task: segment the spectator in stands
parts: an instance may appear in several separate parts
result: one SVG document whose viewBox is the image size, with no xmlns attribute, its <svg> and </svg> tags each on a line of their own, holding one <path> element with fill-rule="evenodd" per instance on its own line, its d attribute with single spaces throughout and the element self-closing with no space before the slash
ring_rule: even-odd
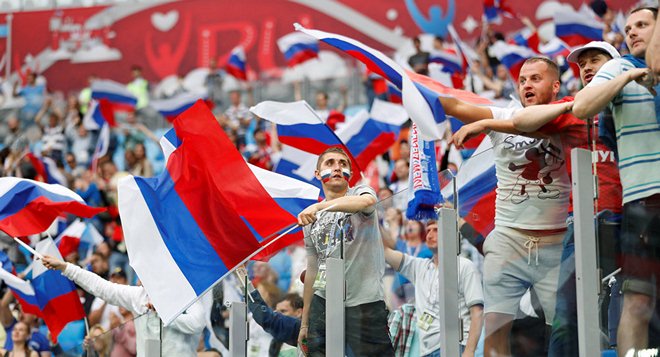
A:
<svg viewBox="0 0 660 357">
<path fill-rule="evenodd" d="M 150 316 L 145 317 L 135 320 L 136 326 L 137 354 L 144 355 L 145 339 L 152 338 L 162 340 L 162 354 L 168 356 L 191 356 L 196 354 L 196 350 L 200 335 L 205 325 L 204 311 L 201 302 L 197 302 L 176 318 L 170 325 L 160 328 L 160 323 L 152 321 Z M 49 256 L 44 256 L 43 263 L 47 268 L 60 270 L 63 274 L 87 291 L 111 304 L 123 307 L 135 314 L 144 314 L 154 309 L 143 286 L 127 286 L 112 283 L 90 272 L 84 270 L 74 265 Z"/>
<path fill-rule="evenodd" d="M 427 52 L 422 50 L 421 45 L 421 40 L 418 36 L 413 39 L 413 44 L 415 49 L 415 53 L 409 57 L 408 62 L 414 72 L 425 75 L 428 75 L 428 67 L 430 58 L 430 54 Z"/>
<path fill-rule="evenodd" d="M 26 75 L 26 83 L 19 91 L 18 86 L 18 81 L 15 85 L 14 90 L 14 96 L 22 96 L 25 100 L 25 105 L 20 109 L 19 118 L 24 125 L 30 125 L 36 115 L 43 106 L 47 95 L 45 85 L 37 83 L 37 73 L 31 72 Z"/>
<path fill-rule="evenodd" d="M 394 193 L 393 200 L 393 206 L 403 212 L 405 212 L 407 207 L 408 196 L 405 192 L 408 188 L 409 168 L 410 170 L 408 158 L 402 157 L 395 162 L 393 173 L 394 181 L 389 185 L 389 189 Z"/>
<path fill-rule="evenodd" d="M 39 332 L 39 324 L 38 317 L 32 314 L 24 313 L 20 307 L 20 303 L 15 305 L 18 307 L 18 319 L 14 317 L 9 307 L 14 298 L 11 291 L 8 288 L 0 302 L 0 320 L 8 337 L 5 342 L 4 347 L 5 351 L 12 351 L 14 347 L 13 344 L 15 340 L 13 331 L 20 326 L 21 330 L 17 336 L 21 342 L 26 344 L 29 349 L 37 352 L 40 357 L 50 357 L 51 353 L 50 344 L 46 336 Z M 22 336 L 23 327 L 29 335 L 29 338 Z"/>
<path fill-rule="evenodd" d="M 415 287 L 415 311 L 417 318 L 417 331 L 420 337 L 420 355 L 433 357 L 441 355 L 440 336 L 440 325 L 437 320 L 440 316 L 439 295 L 438 238 L 438 229 L 436 221 L 428 221 L 426 239 L 429 249 L 433 252 L 431 257 L 424 258 L 412 256 L 392 249 L 388 247 L 385 248 L 385 259 L 393 268 L 412 281 Z M 483 293 L 481 285 L 481 278 L 473 263 L 462 257 L 458 257 L 459 275 L 459 315 L 463 322 L 462 338 L 460 347 L 462 356 L 474 356 L 481 332 L 483 308 Z"/>
<path fill-rule="evenodd" d="M 126 86 L 129 91 L 137 98 L 137 102 L 136 109 L 140 110 L 144 108 L 148 105 L 149 101 L 149 83 L 143 76 L 143 71 L 142 67 L 134 64 L 131 68 L 132 81 Z"/>
<path fill-rule="evenodd" d="M 228 128 L 235 130 L 237 135 L 237 139 L 239 146 L 247 145 L 246 134 L 250 125 L 252 120 L 252 116 L 249 111 L 249 108 L 242 102 L 242 92 L 239 90 L 234 90 L 229 93 L 230 105 L 226 110 L 224 114 L 226 118 L 225 128 L 226 132 Z M 253 101 L 250 91 L 249 93 L 250 105 L 251 105 Z"/>
<path fill-rule="evenodd" d="M 38 357 L 39 355 L 36 351 L 32 350 L 29 345 L 29 329 L 28 325 L 22 322 L 15 323 L 15 325 L 11 333 L 11 337 L 7 339 L 12 341 L 13 347 L 8 348 L 0 349 L 0 353 L 4 356 L 18 356 L 22 355 L 32 357 Z"/>
<path fill-rule="evenodd" d="M 656 310 L 658 306 L 660 267 L 660 227 L 657 223 L 660 218 L 660 187 L 656 184 L 660 176 L 659 154 L 660 150 L 660 136 L 656 99 L 653 88 L 654 78 L 644 62 L 645 55 L 655 30 L 658 9 L 645 7 L 633 10 L 628 17 L 625 26 L 626 42 L 631 54 L 618 59 L 614 59 L 603 65 L 590 83 L 576 95 L 573 111 L 579 118 L 589 118 L 607 107 L 612 110 L 616 134 L 621 182 L 623 189 L 623 217 L 621 235 L 621 246 L 623 258 L 623 272 L 626 277 L 622 289 L 624 300 L 617 340 L 619 355 L 626 355 L 647 347 L 660 345 L 660 324 Z"/>
<path fill-rule="evenodd" d="M 222 70 L 217 67 L 217 60 L 212 58 L 209 62 L 209 73 L 205 80 L 205 85 L 208 91 L 209 99 L 214 105 L 214 114 L 221 108 L 222 104 L 223 90 L 222 91 L 223 81 L 223 75 Z"/>
<path fill-rule="evenodd" d="M 90 328 L 89 336 L 85 338 L 85 346 L 86 344 L 85 356 L 90 357 L 110 357 L 111 346 L 110 335 L 101 325 L 95 325 Z"/>
<path fill-rule="evenodd" d="M 326 323 L 325 308 L 326 262 L 329 257 L 339 257 L 341 245 L 345 260 L 346 302 L 346 352 L 359 356 L 393 356 L 393 349 L 387 333 L 387 310 L 384 302 L 383 279 L 385 264 L 378 225 L 378 218 L 374 206 L 377 200 L 375 192 L 369 186 L 357 186 L 349 189 L 348 181 L 352 173 L 350 162 L 346 153 L 341 149 L 334 147 L 327 150 L 319 156 L 315 175 L 322 183 L 326 200 L 307 207 L 298 217 L 299 224 L 303 225 L 308 261 L 304 284 L 304 306 L 299 342 L 301 346 L 306 339 L 311 356 L 325 355 L 325 333 Z"/>
</svg>

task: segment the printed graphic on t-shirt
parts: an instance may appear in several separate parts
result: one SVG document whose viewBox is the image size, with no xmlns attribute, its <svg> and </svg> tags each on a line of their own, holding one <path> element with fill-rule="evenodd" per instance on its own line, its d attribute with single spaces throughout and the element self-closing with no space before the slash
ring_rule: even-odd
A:
<svg viewBox="0 0 660 357">
<path fill-rule="evenodd" d="M 504 140 L 503 149 L 517 152 L 510 156 L 519 158 L 508 163 L 508 170 L 518 175 L 516 181 L 509 194 L 500 199 L 505 200 L 509 200 L 515 204 L 523 203 L 529 199 L 529 186 L 535 186 L 539 188 L 538 195 L 538 199 L 559 199 L 561 192 L 557 189 L 548 188 L 559 176 L 561 173 L 560 169 L 564 166 L 565 162 L 561 148 L 549 142 L 538 139 L 524 138 L 517 136 L 509 136 Z"/>
<path fill-rule="evenodd" d="M 350 245 L 354 240 L 353 226 L 350 219 L 351 215 L 346 213 L 338 212 L 328 212 L 321 215 L 317 221 L 311 226 L 311 237 L 314 237 L 317 251 L 321 257 L 326 258 L 339 248 L 339 245 L 343 238 L 345 246 Z"/>
</svg>

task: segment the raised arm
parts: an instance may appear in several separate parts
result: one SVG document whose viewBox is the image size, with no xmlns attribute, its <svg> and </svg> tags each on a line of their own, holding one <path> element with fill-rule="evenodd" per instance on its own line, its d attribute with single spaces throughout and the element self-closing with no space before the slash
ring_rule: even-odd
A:
<svg viewBox="0 0 660 357">
<path fill-rule="evenodd" d="M 660 77 L 660 26 L 655 26 L 653 36 L 650 42 L 646 51 L 646 62 L 648 66 L 656 77 L 656 83 Z"/>
<path fill-rule="evenodd" d="M 482 107 L 466 103 L 455 98 L 439 96 L 439 99 L 443 107 L 446 114 L 454 117 L 466 124 L 493 117 L 492 111 L 487 107 Z"/>
<path fill-rule="evenodd" d="M 62 274 L 77 284 L 82 288 L 93 295 L 100 298 L 110 304 L 123 307 L 134 313 L 141 314 L 147 311 L 148 299 L 144 287 L 130 286 L 112 283 L 93 273 L 82 269 L 77 266 L 49 256 L 44 256 L 43 263 L 47 268 L 55 270 L 60 270 Z"/>
<path fill-rule="evenodd" d="M 0 302 L 0 321 L 5 328 L 9 327 L 14 321 L 14 318 L 10 309 L 9 305 L 13 299 L 13 296 L 11 291 L 8 287 L 5 293 Z"/>
<path fill-rule="evenodd" d="M 608 81 L 591 86 L 586 87 L 576 94 L 573 106 L 573 111 L 574 115 L 581 119 L 585 119 L 594 116 L 604 109 L 611 100 L 630 82 L 634 80 L 640 80 L 651 71 L 647 68 L 634 68 L 620 74 Z M 601 74 L 602 68 L 595 77 L 598 77 L 607 74 Z"/>
<path fill-rule="evenodd" d="M 268 333 L 272 335 L 275 341 L 284 342 L 295 347 L 299 333 L 301 321 L 296 318 L 284 315 L 272 310 L 265 302 L 258 291 L 250 283 L 249 288 L 251 290 L 250 294 L 253 298 L 253 302 L 248 301 L 248 306 L 252 314 L 253 319 Z"/>
<path fill-rule="evenodd" d="M 562 114 L 571 111 L 574 102 L 564 102 L 562 103 L 539 105 L 530 106 L 516 112 L 512 118 L 514 130 L 527 133 L 536 131 Z"/>
</svg>

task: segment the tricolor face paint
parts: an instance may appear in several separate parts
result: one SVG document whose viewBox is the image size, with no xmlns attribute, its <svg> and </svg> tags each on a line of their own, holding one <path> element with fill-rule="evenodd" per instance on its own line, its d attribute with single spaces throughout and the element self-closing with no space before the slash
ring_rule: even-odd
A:
<svg viewBox="0 0 660 357">
<path fill-rule="evenodd" d="M 321 171 L 320 171 L 319 175 L 321 176 L 321 181 L 324 183 L 328 182 L 331 178 L 333 169 L 325 169 Z M 342 172 L 343 178 L 347 181 L 349 180 L 351 173 L 351 171 L 347 168 L 342 168 Z"/>
</svg>

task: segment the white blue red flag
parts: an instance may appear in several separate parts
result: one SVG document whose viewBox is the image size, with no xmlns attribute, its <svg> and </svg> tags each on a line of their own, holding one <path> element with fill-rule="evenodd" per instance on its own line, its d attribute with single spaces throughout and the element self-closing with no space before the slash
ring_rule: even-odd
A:
<svg viewBox="0 0 660 357">
<path fill-rule="evenodd" d="M 572 47 L 584 45 L 592 41 L 602 41 L 604 25 L 597 17 L 593 11 L 587 6 L 583 4 L 579 11 L 563 7 L 555 12 L 553 16 L 555 27 L 555 35 L 561 39 L 567 44 Z"/>
<path fill-rule="evenodd" d="M 106 123 L 111 127 L 116 127 L 117 125 L 114 118 L 114 111 L 113 107 L 106 99 L 96 100 L 92 99 L 90 102 L 89 108 L 83 119 L 83 125 L 88 130 L 100 130 Z M 105 103 L 102 106 L 101 103 Z"/>
<path fill-rule="evenodd" d="M 200 101 L 174 120 L 174 130 L 161 141 L 167 158 L 166 170 L 158 177 L 146 178 L 129 176 L 121 179 L 118 185 L 120 214 L 130 261 L 163 321 L 168 324 L 234 268 L 260 251 L 278 233 L 296 223 L 296 215 L 311 203 L 317 202 L 319 189 L 278 175 L 278 181 L 268 184 L 277 194 L 256 177 L 264 172 L 249 166 L 222 129 L 206 105 Z"/>
<path fill-rule="evenodd" d="M 182 93 L 171 98 L 159 100 L 152 100 L 149 105 L 155 109 L 169 121 L 172 122 L 175 118 L 193 105 L 199 100 L 205 100 L 209 97 L 207 93 Z"/>
<path fill-rule="evenodd" d="M 91 90 L 92 92 L 91 97 L 98 101 L 105 100 L 117 109 L 133 110 L 137 104 L 137 99 L 123 84 L 109 80 L 95 80 L 91 85 Z"/>
<path fill-rule="evenodd" d="M 359 112 L 348 120 L 336 130 L 336 134 L 342 141 L 354 157 L 360 167 L 367 167 L 370 162 L 378 156 L 386 152 L 395 142 L 398 138 L 401 126 L 408 120 L 408 115 L 404 108 L 400 105 L 395 104 L 375 99 L 369 113 L 365 110 Z"/>
<path fill-rule="evenodd" d="M 453 74 L 462 73 L 464 72 L 465 64 L 461 55 L 457 52 L 451 49 L 445 49 L 441 51 L 431 51 L 430 54 L 429 62 L 433 63 L 437 63 L 442 65 L 442 71 Z"/>
<path fill-rule="evenodd" d="M 267 120 L 273 123 L 277 124 L 277 131 L 278 139 L 281 143 L 314 155 L 319 155 L 327 149 L 331 147 L 341 147 L 348 154 L 352 164 L 353 174 L 350 182 L 353 186 L 361 177 L 361 167 L 341 140 L 333 131 L 330 127 L 323 122 L 312 108 L 304 101 L 299 101 L 290 103 L 286 103 L 270 101 L 264 101 L 249 109 L 254 115 Z"/>
<path fill-rule="evenodd" d="M 276 164 L 274 170 L 276 173 L 305 182 L 321 189 L 323 184 L 315 177 L 315 172 L 318 155 L 312 154 L 287 145 L 283 144 L 280 153 L 280 159 Z"/>
<path fill-rule="evenodd" d="M 540 53 L 553 59 L 561 56 L 562 57 L 566 58 L 571 51 L 570 46 L 560 39 L 555 37 L 546 43 L 539 46 L 539 51 Z"/>
<path fill-rule="evenodd" d="M 469 92 L 443 86 L 428 77 L 404 70 L 401 66 L 381 52 L 369 47 L 358 41 L 341 35 L 315 30 L 306 29 L 298 24 L 294 24 L 297 29 L 341 50 L 362 62 L 371 70 L 389 81 L 401 90 L 402 102 L 412 121 L 417 124 L 420 138 L 429 141 L 442 139 L 446 124 L 446 117 L 438 96 L 452 96 L 465 100 L 477 95 Z"/>
<path fill-rule="evenodd" d="M 75 252 L 78 252 L 81 259 L 89 255 L 97 245 L 103 242 L 103 238 L 92 224 L 83 222 L 78 219 L 73 222 L 59 235 L 55 241 L 59 251 L 64 258 Z"/>
<path fill-rule="evenodd" d="M 280 38 L 277 42 L 279 49 L 284 55 L 288 67 L 292 67 L 318 57 L 319 48 L 318 44 L 318 40 L 313 37 L 298 32 L 294 32 Z"/>
<path fill-rule="evenodd" d="M 538 55 L 528 47 L 521 46 L 507 43 L 503 41 L 498 41 L 489 47 L 489 54 L 497 58 L 500 62 L 506 66 L 510 73 L 513 80 L 517 82 L 521 67 L 527 59 Z"/>
<path fill-rule="evenodd" d="M 70 322 L 85 318 L 86 316 L 81 303 L 75 285 L 58 270 L 48 270 L 40 261 L 33 257 L 33 265 L 32 278 L 30 282 L 33 288 L 39 309 L 44 320 L 54 340 L 56 340 L 59 334 L 66 325 Z M 49 255 L 61 259 L 62 258 L 55 244 L 51 238 L 47 238 L 37 243 L 35 250 L 43 255 Z"/>
<path fill-rule="evenodd" d="M 24 280 L 14 275 L 10 272 L 4 269 L 0 269 L 0 277 L 7 285 L 11 290 L 14 296 L 21 306 L 24 313 L 27 313 L 42 317 L 41 311 L 33 288 L 30 282 Z"/>
<path fill-rule="evenodd" d="M 504 4 L 505 0 L 484 0 L 484 18 L 487 23 L 492 24 L 502 24 L 502 15 L 510 18 L 514 16 L 514 13 L 511 8 L 510 8 Z"/>
<path fill-rule="evenodd" d="M 240 80 L 247 81 L 247 76 L 246 59 L 245 52 L 242 46 L 236 46 L 232 51 L 225 67 L 226 72 L 236 78 Z"/>
<path fill-rule="evenodd" d="M 109 148 L 110 142 L 110 125 L 106 123 L 101 127 L 98 137 L 94 152 L 92 158 L 92 172 L 96 172 L 97 165 L 99 159 L 107 154 Z"/>
<path fill-rule="evenodd" d="M 495 170 L 495 162 L 490 137 L 486 136 L 470 158 L 463 162 L 456 176 L 456 187 L 458 194 L 458 214 L 485 238 L 494 227 L 495 204 L 497 181 Z M 454 185 L 446 185 L 441 190 L 443 197 L 446 201 L 454 202 Z"/>
<path fill-rule="evenodd" d="M 38 181 L 53 184 L 67 185 L 67 180 L 63 173 L 59 171 L 55 162 L 52 158 L 46 157 L 38 157 L 34 154 L 30 152 L 25 156 L 29 159 L 37 174 L 34 180 Z"/>
<path fill-rule="evenodd" d="M 539 36 L 537 31 L 533 31 L 528 28 L 523 29 L 514 34 L 514 35 L 508 43 L 530 48 L 530 49 L 537 53 L 540 52 L 539 48 L 541 44 Z"/>
<path fill-rule="evenodd" d="M 0 178 L 0 229 L 9 235 L 15 237 L 40 233 L 46 230 L 61 213 L 70 213 L 81 217 L 90 218 L 96 214 L 105 211 L 105 209 L 87 206 L 82 198 L 74 192 L 63 186 L 54 184 L 48 184 L 26 179 L 11 177 Z"/>
</svg>

